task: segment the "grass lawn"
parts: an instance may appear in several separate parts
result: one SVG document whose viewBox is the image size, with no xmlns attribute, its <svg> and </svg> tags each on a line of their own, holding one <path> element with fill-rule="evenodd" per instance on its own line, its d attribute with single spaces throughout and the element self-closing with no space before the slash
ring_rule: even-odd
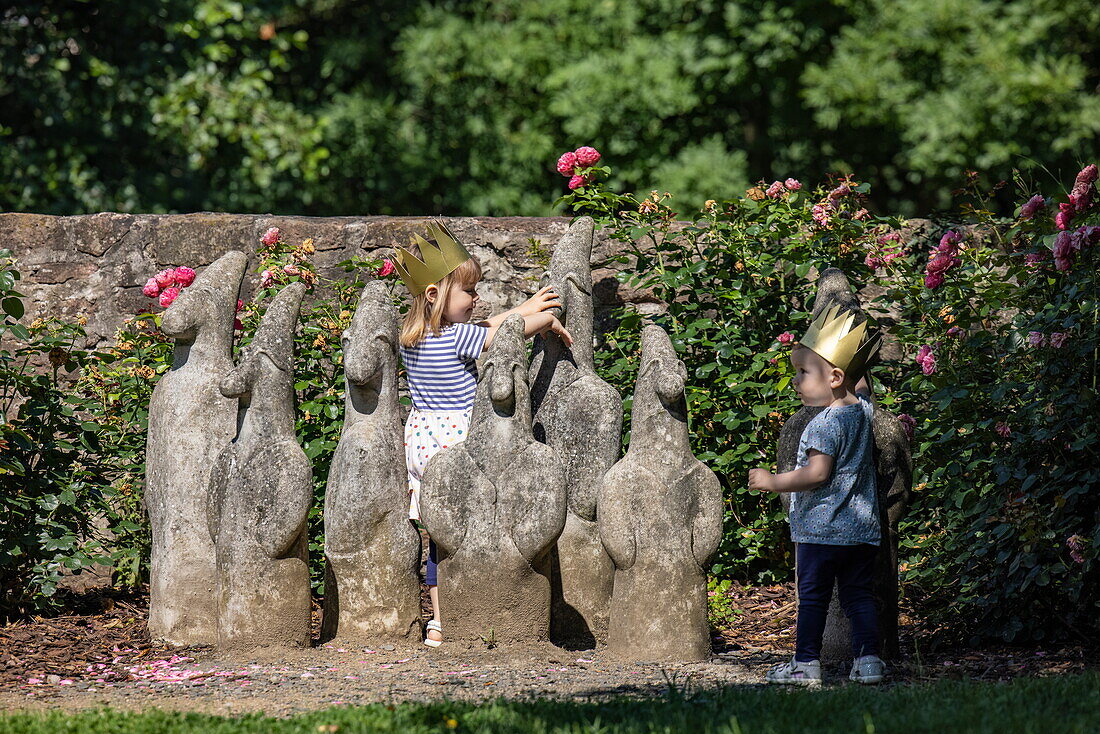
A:
<svg viewBox="0 0 1100 734">
<path fill-rule="evenodd" d="M 697 691 L 686 694 L 674 690 L 661 699 L 621 698 L 599 704 L 564 701 L 496 701 L 479 705 L 453 702 L 336 708 L 281 720 L 255 715 L 229 718 L 208 715 L 156 712 L 136 714 L 105 710 L 79 712 L 19 713 L 0 715 L 0 734 L 83 734 L 97 732 L 116 734 L 198 732 L 202 734 L 254 733 L 458 732 L 737 732 L 745 734 L 760 732 L 980 732 L 1058 734 L 1100 732 L 1100 672 L 1039 679 L 1019 679 L 1006 684 L 954 681 L 875 688 L 849 685 L 815 691 L 752 687 Z"/>
</svg>

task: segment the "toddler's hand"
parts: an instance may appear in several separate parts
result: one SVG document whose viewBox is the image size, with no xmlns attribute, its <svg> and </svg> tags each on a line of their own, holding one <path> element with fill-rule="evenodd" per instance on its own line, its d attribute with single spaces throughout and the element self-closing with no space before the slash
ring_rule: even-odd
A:
<svg viewBox="0 0 1100 734">
<path fill-rule="evenodd" d="M 774 475 L 766 469 L 760 468 L 754 468 L 749 471 L 748 479 L 750 489 L 761 491 L 772 491 L 773 487 L 773 479 Z"/>
<path fill-rule="evenodd" d="M 573 339 L 570 334 L 556 317 L 552 317 L 552 320 L 546 330 L 558 335 L 563 341 L 567 347 L 571 347 L 573 343 Z"/>
<path fill-rule="evenodd" d="M 561 307 L 560 297 L 553 290 L 552 286 L 547 286 L 540 289 L 530 298 L 516 308 L 516 312 L 523 316 L 531 316 L 551 308 Z"/>
</svg>

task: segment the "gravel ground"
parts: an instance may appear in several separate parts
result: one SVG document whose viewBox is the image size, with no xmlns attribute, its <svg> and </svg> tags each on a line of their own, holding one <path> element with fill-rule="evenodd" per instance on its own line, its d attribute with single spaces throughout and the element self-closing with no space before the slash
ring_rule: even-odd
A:
<svg viewBox="0 0 1100 734">
<path fill-rule="evenodd" d="M 278 717 L 331 706 L 441 699 L 480 700 L 499 697 L 514 698 L 551 697 L 592 700 L 621 695 L 661 695 L 672 687 L 682 689 L 760 683 L 765 668 L 781 658 L 774 653 L 744 651 L 718 654 L 711 662 L 690 664 L 619 663 L 596 651 L 569 652 L 548 644 L 516 649 L 479 649 L 451 644 L 436 649 L 403 647 L 388 649 L 344 648 L 328 645 L 304 651 L 280 652 L 277 660 L 262 650 L 249 657 L 229 659 L 201 649 L 121 666 L 109 665 L 80 679 L 40 678 L 0 692 L 0 706 L 4 709 L 82 708 L 106 705 L 121 709 L 157 708 L 222 714 L 261 711 Z"/>
</svg>

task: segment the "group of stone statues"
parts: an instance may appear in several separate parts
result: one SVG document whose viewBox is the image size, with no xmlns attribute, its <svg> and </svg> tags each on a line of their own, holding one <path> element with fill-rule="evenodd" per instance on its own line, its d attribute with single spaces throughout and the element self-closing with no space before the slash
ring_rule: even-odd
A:
<svg viewBox="0 0 1100 734">
<path fill-rule="evenodd" d="M 421 521 L 438 547 L 442 622 L 448 641 L 532 642 L 549 639 L 574 649 L 606 644 L 611 654 L 642 659 L 699 660 L 710 654 L 704 567 L 722 536 L 722 493 L 717 477 L 690 452 L 685 395 L 686 371 L 661 327 L 645 328 L 629 451 L 620 459 L 623 404 L 615 390 L 597 376 L 593 359 L 592 220 L 577 220 L 556 247 L 545 281 L 562 296 L 557 314 L 576 339 L 569 348 L 555 334 L 537 338 L 530 366 L 520 316 L 504 321 L 482 362 L 467 439 L 434 456 L 421 483 Z M 312 495 L 312 467 L 294 436 L 293 339 L 305 286 L 293 284 L 279 292 L 237 364 L 231 359 L 234 307 L 247 259 L 232 251 L 208 267 L 165 313 L 162 328 L 175 342 L 173 366 L 157 385 L 150 406 L 147 497 L 153 534 L 150 628 L 153 638 L 175 644 L 215 644 L 221 648 L 310 644 L 310 606 L 306 526 Z M 367 285 L 343 342 L 346 398 L 343 430 L 329 473 L 324 510 L 326 581 L 322 636 L 350 643 L 420 639 L 419 535 L 407 518 L 407 492 L 397 374 L 397 314 L 385 283 Z"/>
<path fill-rule="evenodd" d="M 705 567 L 722 538 L 723 500 L 719 480 L 690 450 L 685 392 L 686 370 L 660 326 L 644 327 L 628 451 L 620 458 L 623 406 L 619 394 L 596 374 L 593 354 L 592 219 L 576 220 L 556 246 L 545 280 L 561 297 L 556 314 L 575 338 L 571 347 L 552 334 L 536 339 L 529 366 L 521 317 L 513 316 L 502 324 L 482 362 L 467 439 L 434 456 L 421 482 L 421 521 L 438 547 L 441 619 L 448 642 L 525 642 L 547 640 L 578 650 L 604 644 L 612 655 L 643 660 L 703 660 L 710 654 Z M 246 255 L 232 251 L 208 266 L 165 312 L 161 328 L 175 342 L 173 366 L 159 381 L 150 403 L 146 495 L 152 530 L 150 631 L 154 639 L 179 645 L 214 644 L 221 648 L 309 645 L 311 616 L 306 524 L 312 499 L 312 466 L 295 438 L 294 335 L 305 287 L 294 283 L 278 293 L 236 365 L 232 358 L 234 308 L 246 265 Z M 368 284 L 343 341 L 346 398 L 343 431 L 330 468 L 324 504 L 326 574 L 322 637 L 352 644 L 420 640 L 419 535 L 409 520 L 398 380 L 398 317 L 386 283 Z M 896 456 L 885 470 L 890 501 L 903 508 L 909 479 Z M 789 421 L 781 439 L 780 470 L 792 462 L 789 436 L 811 417 L 806 408 Z M 896 508 L 883 513 L 894 534 L 883 565 L 884 593 L 889 594 L 890 557 L 896 573 Z M 897 419 L 876 420 L 876 442 L 899 450 Z M 837 293 L 827 298 L 851 298 L 850 287 L 828 276 Z"/>
</svg>

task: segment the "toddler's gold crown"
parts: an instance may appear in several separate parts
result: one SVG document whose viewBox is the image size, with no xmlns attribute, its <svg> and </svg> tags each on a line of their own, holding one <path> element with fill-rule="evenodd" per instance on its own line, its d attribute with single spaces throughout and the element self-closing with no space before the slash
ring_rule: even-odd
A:
<svg viewBox="0 0 1100 734">
<path fill-rule="evenodd" d="M 397 272 L 413 296 L 420 295 L 430 284 L 437 283 L 465 262 L 471 257 L 467 250 L 455 237 L 442 221 L 434 221 L 427 225 L 427 239 L 414 233 L 411 239 L 418 247 L 421 254 L 419 258 L 401 246 L 395 248 L 396 252 L 394 265 Z"/>
<path fill-rule="evenodd" d="M 881 333 L 876 329 L 868 329 L 868 320 L 854 326 L 855 315 L 852 311 L 843 310 L 839 305 L 826 310 L 812 322 L 799 343 L 813 351 L 850 376 L 857 377 L 863 374 L 869 361 L 875 356 L 881 345 Z"/>
</svg>

